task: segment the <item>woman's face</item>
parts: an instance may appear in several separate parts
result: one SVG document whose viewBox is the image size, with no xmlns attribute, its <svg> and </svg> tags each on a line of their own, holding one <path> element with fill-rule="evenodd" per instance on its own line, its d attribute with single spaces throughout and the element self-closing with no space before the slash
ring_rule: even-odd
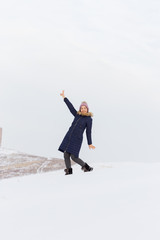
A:
<svg viewBox="0 0 160 240">
<path fill-rule="evenodd" d="M 87 113 L 88 110 L 86 106 L 81 106 L 81 112 L 83 113 Z"/>
</svg>

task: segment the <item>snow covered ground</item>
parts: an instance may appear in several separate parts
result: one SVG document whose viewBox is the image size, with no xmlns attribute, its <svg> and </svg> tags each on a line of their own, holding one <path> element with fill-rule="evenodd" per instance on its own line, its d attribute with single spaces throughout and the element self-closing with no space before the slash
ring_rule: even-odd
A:
<svg viewBox="0 0 160 240">
<path fill-rule="evenodd" d="M 64 161 L 63 159 L 53 158 L 48 158 L 29 154 L 14 150 L 5 148 L 0 148 L 0 179 L 8 178 L 18 176 L 28 175 L 33 174 L 51 171 L 64 168 Z"/>
<path fill-rule="evenodd" d="M 84 239 L 133 240 L 160 240 L 160 163 L 111 163 L 94 163 L 94 172 L 86 173 L 82 172 L 78 165 L 73 165 L 74 175 L 65 176 L 63 170 L 59 170 L 51 172 L 1 180 L 0 183 L 0 224 L 1 228 L 0 233 L 1 239 L 6 240 L 14 239 L 15 240 L 54 240 L 72 239 L 80 240 Z"/>
</svg>

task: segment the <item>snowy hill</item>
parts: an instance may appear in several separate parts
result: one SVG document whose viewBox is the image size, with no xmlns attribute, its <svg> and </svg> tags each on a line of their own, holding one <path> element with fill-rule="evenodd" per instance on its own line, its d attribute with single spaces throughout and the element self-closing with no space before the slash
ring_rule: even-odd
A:
<svg viewBox="0 0 160 240">
<path fill-rule="evenodd" d="M 31 155 L 14 150 L 10 149 L 2 148 L 0 148 L 0 179 L 13 177 L 16 176 L 21 176 L 25 175 L 38 173 L 56 170 L 59 169 L 64 168 L 64 162 L 62 159 L 52 158 L 48 158 L 37 156 Z"/>
<path fill-rule="evenodd" d="M 127 163 L 106 163 L 92 164 L 94 168 L 93 172 L 83 173 L 78 165 L 73 166 L 74 175 L 65 176 L 63 170 L 54 171 L 52 172 L 20 177 L 11 178 L 0 181 L 0 214 L 1 238 L 4 240 L 29 240 L 82 240 L 86 240 L 90 239 L 95 240 L 143 240 L 160 239 L 160 195 L 159 191 L 160 181 L 160 163 Z"/>
</svg>

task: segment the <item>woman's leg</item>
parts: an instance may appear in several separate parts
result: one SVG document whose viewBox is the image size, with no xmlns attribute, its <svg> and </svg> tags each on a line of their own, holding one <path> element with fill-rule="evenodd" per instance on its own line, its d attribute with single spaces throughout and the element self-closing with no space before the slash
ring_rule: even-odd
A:
<svg viewBox="0 0 160 240">
<path fill-rule="evenodd" d="M 67 169 L 71 168 L 71 163 L 70 156 L 71 154 L 67 152 L 64 152 L 64 156 L 65 164 Z"/>
<path fill-rule="evenodd" d="M 80 158 L 76 158 L 72 153 L 71 156 L 71 157 L 73 161 L 77 163 L 83 167 L 85 165 L 85 161 L 84 163 Z"/>
<path fill-rule="evenodd" d="M 77 163 L 83 167 L 81 168 L 84 172 L 88 172 L 93 170 L 94 169 L 87 164 L 88 163 L 83 162 L 80 158 L 76 158 L 72 153 L 71 156 L 72 160 L 76 162 Z"/>
</svg>

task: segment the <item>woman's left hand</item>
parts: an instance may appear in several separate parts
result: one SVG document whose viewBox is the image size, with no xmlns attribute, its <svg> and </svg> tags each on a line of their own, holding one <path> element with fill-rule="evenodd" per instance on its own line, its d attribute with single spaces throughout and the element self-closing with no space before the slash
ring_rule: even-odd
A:
<svg viewBox="0 0 160 240">
<path fill-rule="evenodd" d="M 91 145 L 89 145 L 90 150 L 91 149 L 95 149 L 95 145 L 94 147 L 91 143 Z"/>
</svg>

